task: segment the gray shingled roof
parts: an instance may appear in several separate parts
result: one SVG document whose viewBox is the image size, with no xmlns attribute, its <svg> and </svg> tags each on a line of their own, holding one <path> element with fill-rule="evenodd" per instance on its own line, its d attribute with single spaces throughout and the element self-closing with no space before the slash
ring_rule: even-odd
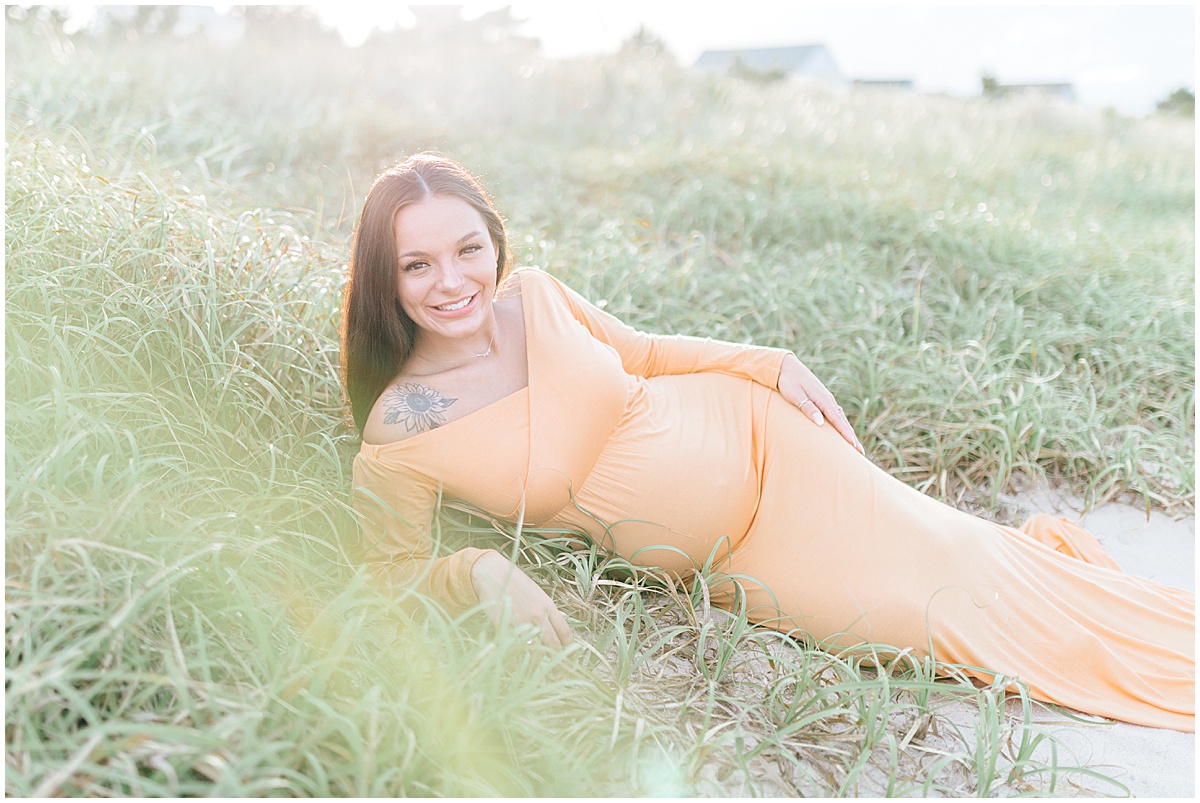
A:
<svg viewBox="0 0 1200 803">
<path fill-rule="evenodd" d="M 813 45 L 731 50 L 710 50 L 702 52 L 695 65 L 696 67 L 716 69 L 730 68 L 739 57 L 742 64 L 753 69 L 764 71 L 780 69 L 796 73 L 803 72 L 807 62 L 826 48 L 824 44 Z"/>
</svg>

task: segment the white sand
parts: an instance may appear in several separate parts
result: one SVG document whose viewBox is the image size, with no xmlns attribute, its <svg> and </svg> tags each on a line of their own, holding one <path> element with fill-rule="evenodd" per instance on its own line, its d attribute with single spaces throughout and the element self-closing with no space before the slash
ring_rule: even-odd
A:
<svg viewBox="0 0 1200 803">
<path fill-rule="evenodd" d="M 1043 722 L 1063 723 L 1052 730 L 1073 754 L 1072 761 L 1087 764 L 1123 783 L 1135 797 L 1195 798 L 1196 783 L 1196 740 L 1194 734 L 1122 724 L 1079 725 L 1047 713 L 1035 718 Z M 1195 517 L 1176 520 L 1163 514 L 1122 504 L 1110 504 L 1081 515 L 1083 505 L 1075 499 L 1041 490 L 1008 499 L 1029 510 L 1054 513 L 1078 522 L 1097 537 L 1123 570 L 1180 588 L 1195 591 Z M 1108 794 L 1121 792 L 1098 784 L 1094 790 Z"/>
<path fill-rule="evenodd" d="M 1043 512 L 1061 515 L 1079 523 L 1096 536 L 1124 571 L 1187 590 L 1195 591 L 1195 517 L 1176 520 L 1162 513 L 1124 504 L 1109 504 L 1082 514 L 1083 504 L 1078 499 L 1041 489 L 1015 497 L 1003 497 L 1032 512 Z"/>
</svg>

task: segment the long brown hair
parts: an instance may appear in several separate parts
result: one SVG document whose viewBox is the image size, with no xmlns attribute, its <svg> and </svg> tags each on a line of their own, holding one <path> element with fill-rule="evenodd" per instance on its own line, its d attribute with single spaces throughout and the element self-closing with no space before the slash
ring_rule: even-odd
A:
<svg viewBox="0 0 1200 803">
<path fill-rule="evenodd" d="M 341 358 L 342 382 L 355 425 L 361 434 L 374 403 L 409 358 L 415 339 L 415 325 L 402 309 L 397 296 L 398 267 L 394 228 L 395 215 L 401 208 L 433 196 L 458 197 L 477 210 L 485 222 L 497 253 L 497 282 L 502 279 L 508 267 L 509 256 L 504 223 L 478 179 L 457 162 L 436 154 L 419 152 L 387 170 L 376 179 L 367 195 L 355 235 L 348 282 L 345 287 L 341 326 Z"/>
</svg>

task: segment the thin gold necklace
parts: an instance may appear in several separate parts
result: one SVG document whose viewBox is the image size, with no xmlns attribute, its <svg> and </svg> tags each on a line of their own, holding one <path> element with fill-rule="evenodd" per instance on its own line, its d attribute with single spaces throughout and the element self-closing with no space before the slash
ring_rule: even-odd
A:
<svg viewBox="0 0 1200 803">
<path fill-rule="evenodd" d="M 493 350 L 494 341 L 498 327 L 495 328 L 489 342 L 488 347 L 484 352 L 446 360 L 436 360 L 420 355 L 416 356 L 426 362 L 436 364 L 444 364 L 458 362 L 464 362 L 468 360 L 483 358 L 490 356 Z"/>
</svg>

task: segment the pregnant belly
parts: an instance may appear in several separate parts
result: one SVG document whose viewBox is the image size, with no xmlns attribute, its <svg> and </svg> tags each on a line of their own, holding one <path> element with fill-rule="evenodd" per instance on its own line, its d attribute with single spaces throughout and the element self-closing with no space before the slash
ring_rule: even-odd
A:
<svg viewBox="0 0 1200 803">
<path fill-rule="evenodd" d="M 676 573 L 722 559 L 743 538 L 753 519 L 758 504 L 760 455 L 753 436 L 755 420 L 760 417 L 770 391 L 749 381 L 717 374 L 654 377 L 642 384 L 581 489 L 576 490 L 574 504 L 560 514 L 558 522 L 583 529 L 600 544 L 638 564 L 660 567 Z"/>
</svg>

